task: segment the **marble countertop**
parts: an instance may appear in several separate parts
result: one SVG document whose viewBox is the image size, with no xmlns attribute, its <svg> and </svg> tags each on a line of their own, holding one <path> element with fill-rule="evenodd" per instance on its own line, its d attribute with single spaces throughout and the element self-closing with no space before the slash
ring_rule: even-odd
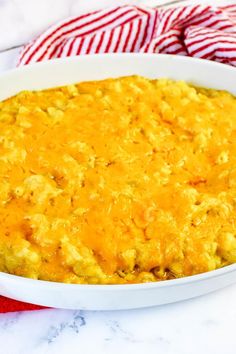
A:
<svg viewBox="0 0 236 354">
<path fill-rule="evenodd" d="M 217 292 L 198 298 L 178 303 L 146 309 L 123 311 L 94 312 L 56 310 L 49 310 L 4 314 L 0 315 L 0 352 L 4 354 L 45 354 L 50 353 L 61 354 L 68 353 L 95 354 L 142 353 L 146 352 L 150 354 L 236 354 L 236 338 L 235 334 L 236 320 L 236 284 Z M 0 72 L 13 67 L 21 45 L 27 41 L 51 23 L 63 17 L 92 9 L 102 6 L 114 4 L 111 0 L 89 0 L 0 0 L 0 33 L 5 33 L 0 38 Z M 137 4 L 156 5 L 171 1 L 163 0 L 152 0 L 140 1 L 130 0 L 129 3 Z M 118 0 L 114 3 L 126 3 L 128 1 Z M 214 3 L 222 3 L 222 1 L 215 0 Z M 223 1 L 225 3 L 236 2 L 235 1 Z M 37 17 L 32 16 L 37 13 Z"/>
<path fill-rule="evenodd" d="M 236 320 L 236 308 L 235 304 L 236 292 L 236 284 L 217 292 L 198 298 L 178 303 L 156 307 L 137 310 L 100 312 L 93 312 L 58 310 L 43 310 L 31 312 L 25 312 L 0 315 L 0 333 L 1 353 L 6 354 L 69 354 L 118 354 L 122 353 L 129 354 L 139 353 L 160 354 L 235 354 L 236 342 L 235 332 Z"/>
</svg>

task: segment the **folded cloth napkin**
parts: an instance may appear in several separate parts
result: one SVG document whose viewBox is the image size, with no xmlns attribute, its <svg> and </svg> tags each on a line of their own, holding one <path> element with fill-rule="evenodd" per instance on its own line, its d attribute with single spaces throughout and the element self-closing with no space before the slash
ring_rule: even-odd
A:
<svg viewBox="0 0 236 354">
<path fill-rule="evenodd" d="M 24 47 L 19 57 L 18 66 L 55 58 L 86 54 L 120 52 L 162 53 L 184 55 L 214 60 L 236 66 L 236 5 L 218 7 L 197 5 L 165 9 L 160 9 L 132 6 L 115 7 L 67 19 L 52 26 Z M 24 303 L 0 297 L 0 312 L 40 309 L 42 307 Z"/>
<path fill-rule="evenodd" d="M 185 55 L 218 61 L 236 66 L 236 4 L 221 7 L 201 5 L 195 5 L 165 9 L 160 9 L 137 6 L 120 6 L 94 12 L 64 20 L 52 26 L 24 47 L 19 57 L 18 66 L 55 58 L 86 54 L 120 52 L 131 52 L 160 53 Z"/>
</svg>

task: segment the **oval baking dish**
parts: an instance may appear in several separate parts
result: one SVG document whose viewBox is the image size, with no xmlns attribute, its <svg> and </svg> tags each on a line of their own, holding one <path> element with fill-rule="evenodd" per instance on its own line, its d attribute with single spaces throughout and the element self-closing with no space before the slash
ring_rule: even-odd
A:
<svg viewBox="0 0 236 354">
<path fill-rule="evenodd" d="M 39 63 L 9 71 L 0 76 L 0 100 L 10 97 L 23 90 L 36 90 L 50 88 L 85 81 L 89 81 L 133 75 L 138 75 L 152 79 L 164 77 L 176 80 L 182 80 L 202 87 L 226 90 L 236 96 L 236 69 L 226 65 L 208 61 L 179 56 L 146 54 L 106 54 L 104 55 L 93 55 L 62 59 L 52 60 L 47 62 Z M 115 285 L 101 285 L 69 284 L 30 279 L 0 272 L 0 294 L 18 300 L 50 307 L 70 309 L 103 310 L 129 309 L 156 305 L 173 302 L 201 295 L 219 289 L 236 281 L 236 263 L 220 269 L 182 278 L 150 283 Z"/>
</svg>

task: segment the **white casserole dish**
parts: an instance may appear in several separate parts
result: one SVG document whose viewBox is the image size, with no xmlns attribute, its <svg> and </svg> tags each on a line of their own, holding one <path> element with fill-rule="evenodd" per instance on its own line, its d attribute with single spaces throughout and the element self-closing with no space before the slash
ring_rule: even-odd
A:
<svg viewBox="0 0 236 354">
<path fill-rule="evenodd" d="M 147 54 L 106 54 L 104 55 L 95 55 L 53 60 L 12 70 L 0 75 L 0 100 L 7 98 L 23 90 L 43 89 L 83 81 L 92 80 L 136 74 L 151 78 L 165 77 L 184 80 L 205 87 L 227 90 L 236 95 L 236 68 L 213 62 L 185 57 L 165 55 Z M 0 294 L 18 300 L 41 305 L 58 308 L 96 310 L 110 310 L 127 309 L 158 305 L 195 297 L 218 289 L 236 282 L 236 263 L 217 270 L 189 277 L 152 283 L 121 285 L 83 285 L 58 283 L 29 279 L 0 272 Z"/>
</svg>

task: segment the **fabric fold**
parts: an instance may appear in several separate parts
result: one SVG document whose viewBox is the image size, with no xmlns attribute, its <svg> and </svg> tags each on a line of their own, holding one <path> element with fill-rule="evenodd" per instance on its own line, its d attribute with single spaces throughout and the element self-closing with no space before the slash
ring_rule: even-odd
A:
<svg viewBox="0 0 236 354">
<path fill-rule="evenodd" d="M 55 58 L 62 58 L 70 56 L 103 53 L 118 53 L 127 52 L 158 53 L 184 55 L 200 58 L 213 60 L 236 66 L 236 5 L 231 5 L 219 7 L 200 5 L 195 5 L 165 9 L 158 9 L 139 6 L 130 6 L 126 5 L 93 12 L 61 21 L 51 27 L 25 46 L 19 56 L 18 66 L 25 65 Z"/>
</svg>

